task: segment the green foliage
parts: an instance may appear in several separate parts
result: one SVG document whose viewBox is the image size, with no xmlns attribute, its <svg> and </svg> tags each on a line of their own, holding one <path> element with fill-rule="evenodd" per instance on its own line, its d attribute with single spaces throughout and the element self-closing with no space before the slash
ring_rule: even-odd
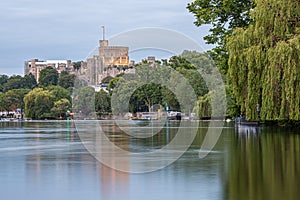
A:
<svg viewBox="0 0 300 200">
<path fill-rule="evenodd" d="M 255 5 L 253 0 L 194 0 L 193 2 L 188 4 L 187 9 L 195 16 L 196 20 L 194 23 L 197 26 L 201 26 L 207 24 L 211 25 L 210 32 L 211 34 L 204 37 L 204 38 L 208 44 L 216 44 L 217 46 L 211 51 L 209 51 L 210 54 L 223 74 L 226 74 L 228 66 L 227 63 L 228 59 L 228 55 L 227 51 L 225 47 L 226 42 L 225 38 L 231 34 L 233 29 L 237 27 L 247 27 L 252 21 L 250 16 L 250 12 L 254 7 Z"/>
<path fill-rule="evenodd" d="M 180 111 L 181 111 L 180 105 L 176 96 L 171 90 L 165 87 L 162 87 L 162 91 L 161 91 L 163 98 L 163 100 L 162 105 L 166 105 L 167 104 L 169 108 L 169 110 Z"/>
<path fill-rule="evenodd" d="M 102 90 L 99 90 L 101 91 L 95 93 L 95 107 L 96 111 L 100 116 L 103 115 L 107 114 L 111 112 L 111 99 L 109 94 Z"/>
<path fill-rule="evenodd" d="M 38 81 L 40 86 L 45 87 L 46 87 L 50 85 L 57 85 L 59 76 L 57 70 L 49 66 L 50 67 L 47 67 L 41 70 L 39 75 L 39 79 Z"/>
<path fill-rule="evenodd" d="M 9 106 L 8 101 L 6 97 L 5 93 L 0 92 L 0 111 L 6 111 L 4 110 L 8 111 L 9 110 Z"/>
<path fill-rule="evenodd" d="M 36 87 L 37 87 L 37 82 L 34 76 L 30 73 L 28 76 L 27 73 L 24 77 L 24 83 L 25 81 L 24 86 L 23 88 L 32 89 Z"/>
<path fill-rule="evenodd" d="M 78 115 L 82 115 L 79 117 L 88 117 L 95 112 L 95 92 L 94 88 L 89 86 L 85 86 L 74 90 L 74 94 L 73 103 L 72 101 L 74 112 L 80 114 Z"/>
<path fill-rule="evenodd" d="M 54 97 L 54 100 L 57 101 L 61 99 L 68 99 L 71 103 L 71 98 L 69 90 L 66 89 L 60 86 L 55 86 L 51 85 L 46 88 Z"/>
<path fill-rule="evenodd" d="M 117 115 L 119 114 L 123 114 L 129 111 L 131 112 L 144 111 L 150 111 L 153 105 L 161 103 L 162 99 L 161 90 L 162 86 L 159 84 L 161 79 L 168 76 L 169 73 L 165 70 L 158 64 L 154 65 L 150 64 L 143 64 L 135 67 L 135 74 L 127 74 L 122 77 L 118 77 L 118 81 L 115 82 L 115 87 L 112 94 L 112 112 Z M 129 102 L 129 105 L 125 105 L 125 104 Z M 109 85 L 110 86 L 113 80 L 112 80 Z"/>
<path fill-rule="evenodd" d="M 17 109 L 24 109 L 24 96 L 31 90 L 29 89 L 12 89 L 14 90 L 10 90 L 4 93 L 0 92 L 0 111 L 14 111 Z"/>
<path fill-rule="evenodd" d="M 107 84 L 113 79 L 115 79 L 113 77 L 109 76 L 105 77 L 104 80 L 103 78 L 101 82 L 103 83 L 107 83 Z"/>
<path fill-rule="evenodd" d="M 27 118 L 38 119 L 49 119 L 64 118 L 67 110 L 71 108 L 71 102 L 70 104 L 71 99 L 69 91 L 59 86 L 50 86 L 46 88 L 48 89 L 42 88 L 36 88 L 31 91 L 25 95 L 24 99 L 25 109 L 25 115 Z"/>
<path fill-rule="evenodd" d="M 201 119 L 210 118 L 212 114 L 211 102 L 211 98 L 210 93 L 208 93 L 203 96 L 199 97 L 199 98 L 196 105 L 192 111 L 197 114 L 195 115 Z"/>
<path fill-rule="evenodd" d="M 6 82 L 8 81 L 9 77 L 6 75 L 0 75 L 0 92 L 3 92 L 4 91 L 4 87 L 3 87 Z"/>
<path fill-rule="evenodd" d="M 20 89 L 24 88 L 25 89 L 32 89 L 37 86 L 36 80 L 32 74 L 28 74 L 30 75 L 26 75 L 23 77 L 19 75 L 14 75 L 10 77 L 9 77 L 5 75 L 0 75 L 0 81 L 1 85 L 0 87 L 0 91 L 5 92 L 14 89 Z"/>
<path fill-rule="evenodd" d="M 136 73 L 131 79 L 127 73 L 126 79 L 117 77 L 110 81 L 108 88 L 114 92 L 113 94 L 117 93 L 117 97 L 114 98 L 121 102 L 122 102 L 130 98 L 129 105 L 129 111 L 132 112 L 151 111 L 151 107 L 156 104 L 165 106 L 167 103 L 171 110 L 184 111 L 188 113 L 192 111 L 195 102 L 192 102 L 194 98 L 194 93 L 197 96 L 205 95 L 208 91 L 207 87 L 203 78 L 198 70 L 208 72 L 208 65 L 211 65 L 207 55 L 192 51 L 184 51 L 182 55 L 172 57 L 168 60 L 164 60 L 160 63 L 150 64 L 141 64 L 135 67 Z M 122 104 L 118 105 L 118 102 L 113 102 L 114 108 L 120 113 L 127 112 L 127 106 Z M 191 86 L 194 91 L 187 90 L 187 83 Z M 179 105 L 179 100 L 186 103 L 182 103 L 185 105 Z M 136 91 L 131 91 L 132 89 L 137 87 Z M 162 84 L 163 81 L 169 88 Z"/>
<path fill-rule="evenodd" d="M 300 120 L 300 112 L 299 108 L 300 102 L 300 75 L 299 71 L 300 45 L 300 28 L 298 22 L 300 18 L 300 4 L 298 0 L 288 0 L 284 1 L 268 0 L 255 0 L 256 6 L 252 13 L 254 23 L 245 29 L 235 29 L 232 36 L 228 38 L 227 47 L 230 54 L 229 61 L 228 80 L 230 84 L 237 103 L 241 108 L 241 112 L 245 112 L 248 120 L 258 120 L 257 104 L 260 108 L 262 120 Z"/>
<path fill-rule="evenodd" d="M 120 73 L 122 74 L 119 74 L 114 78 L 110 80 L 109 80 L 107 89 L 111 92 L 116 86 L 121 77 L 125 76 L 124 75 L 124 73 Z"/>
<path fill-rule="evenodd" d="M 197 96 L 201 96 L 205 95 L 208 91 L 208 89 L 203 78 L 202 77 L 200 73 L 199 73 L 195 70 L 188 70 L 180 68 L 177 71 L 181 73 L 188 81 L 189 83 L 192 87 Z"/>
<path fill-rule="evenodd" d="M 25 109 L 25 116 L 29 118 L 36 119 L 44 119 L 51 115 L 50 111 L 53 106 L 53 102 L 55 98 L 51 92 L 42 88 L 35 88 L 35 89 L 31 91 L 24 97 Z"/>
<path fill-rule="evenodd" d="M 111 80 L 109 82 L 107 89 L 110 91 L 112 91 L 116 86 L 120 78 L 121 77 L 116 77 Z"/>
<path fill-rule="evenodd" d="M 223 44 L 224 38 L 233 28 L 238 27 L 244 27 L 248 25 L 252 21 L 250 17 L 249 12 L 254 6 L 253 0 L 212 0 L 196 0 L 193 2 L 188 4 L 187 9 L 196 16 L 196 21 L 194 22 L 196 26 L 200 26 L 206 24 L 211 24 L 213 28 L 209 29 L 212 34 L 205 37 L 208 43 L 213 44 Z"/>
<path fill-rule="evenodd" d="M 227 111 L 226 116 L 232 117 L 236 117 L 241 115 L 241 113 L 240 106 L 236 103 L 236 99 L 233 93 L 232 89 L 228 84 L 226 87 L 227 101 L 226 99 L 227 105 Z"/>
<path fill-rule="evenodd" d="M 176 69 L 188 80 L 199 100 L 196 104 L 190 102 L 191 107 L 189 108 L 190 112 L 193 108 L 199 118 L 207 118 L 211 116 L 210 100 L 210 96 L 208 94 L 208 88 L 205 81 L 211 82 L 207 79 L 214 73 L 213 70 L 215 67 L 210 57 L 207 53 L 201 53 L 194 51 L 184 51 L 181 55 L 182 59 L 183 58 L 193 65 L 193 69 L 180 68 Z M 182 88 L 181 94 L 187 99 L 184 101 L 188 102 L 188 98 L 191 98 L 191 92 L 186 90 Z M 201 76 L 206 76 L 206 81 L 204 79 L 205 78 Z M 181 87 L 178 87 L 177 90 Z M 179 84 L 181 83 L 176 83 Z M 211 83 L 214 84 L 216 83 Z"/>
<path fill-rule="evenodd" d="M 15 76 L 11 76 L 3 86 L 3 91 L 5 91 L 5 92 L 9 90 L 21 88 L 25 87 L 24 80 L 22 76 L 18 75 L 13 75 Z"/>
<path fill-rule="evenodd" d="M 115 86 L 112 93 L 112 101 L 111 99 L 112 107 L 112 113 L 113 111 L 114 115 L 123 114 L 129 111 L 128 108 L 128 106 L 129 106 L 131 111 L 133 111 L 133 106 L 123 104 L 126 102 L 129 102 L 132 92 L 134 92 L 133 89 L 138 83 L 138 82 L 134 80 L 126 81 L 123 77 L 119 77 L 114 79 L 109 83 L 111 84 L 113 80 Z M 132 99 L 131 101 L 130 103 L 132 103 Z"/>
<path fill-rule="evenodd" d="M 176 70 L 177 69 L 183 69 L 181 68 L 186 69 L 195 69 L 195 68 L 191 62 L 190 62 L 186 59 L 181 56 L 172 56 L 169 60 L 169 66 Z"/>
<path fill-rule="evenodd" d="M 66 112 L 71 109 L 71 104 L 69 100 L 65 98 L 63 98 L 59 100 L 54 102 L 54 106 L 51 109 L 51 111 L 53 115 L 54 116 L 60 119 L 65 119 L 66 117 Z"/>
<path fill-rule="evenodd" d="M 227 105 L 223 105 L 226 97 L 222 95 L 222 92 L 220 92 L 218 87 L 216 90 L 212 90 L 203 96 L 199 97 L 197 102 L 193 110 L 194 113 L 196 113 L 196 116 L 203 119 L 214 118 L 223 118 L 224 116 L 223 114 L 224 110 L 223 106 L 226 106 Z M 222 105 L 222 106 L 218 106 L 221 105 Z"/>
<path fill-rule="evenodd" d="M 28 89 L 12 89 L 14 90 L 10 90 L 5 93 L 6 102 L 7 106 L 6 106 L 8 110 L 14 110 L 19 108 L 24 109 L 24 98 L 26 94 L 30 92 L 30 90 Z"/>
<path fill-rule="evenodd" d="M 4 84 L 8 81 L 9 77 L 6 75 L 0 75 L 0 84 L 3 85 Z"/>
<path fill-rule="evenodd" d="M 201 74 L 203 74 L 200 72 L 210 73 L 210 68 L 212 67 L 211 60 L 210 60 L 208 55 L 194 51 L 189 51 L 185 50 L 180 56 L 174 56 L 170 58 L 168 65 L 175 69 L 187 80 L 194 90 L 198 98 L 199 97 L 205 95 L 208 91 L 208 89 L 204 80 Z M 173 80 L 173 85 L 180 85 L 180 82 L 177 82 L 177 80 Z M 182 88 L 182 92 L 180 93 L 182 93 L 186 92 L 184 88 Z M 167 102 L 168 103 L 172 104 L 173 103 Z M 188 93 L 187 96 L 189 96 Z"/>
<path fill-rule="evenodd" d="M 132 106 L 131 105 L 131 109 L 135 106 L 136 110 L 129 110 L 132 112 L 137 111 L 147 111 L 151 112 L 151 107 L 156 104 L 162 104 L 162 98 L 163 100 L 162 91 L 162 87 L 159 85 L 153 83 L 147 84 L 140 87 L 135 91 L 131 97 L 131 99 L 130 104 L 134 106 Z M 144 106 L 144 109 L 146 105 L 147 110 L 141 110 Z"/>
<path fill-rule="evenodd" d="M 75 74 L 70 74 L 66 71 L 62 71 L 60 75 L 59 74 L 58 85 L 66 89 L 70 89 L 74 87 L 74 84 L 76 76 Z"/>
<path fill-rule="evenodd" d="M 79 61 L 77 62 L 73 62 L 72 65 L 73 63 L 73 68 L 78 71 L 81 67 L 81 62 L 83 61 Z"/>
<path fill-rule="evenodd" d="M 3 84 L 1 88 L 5 93 L 0 92 L 0 110 L 4 110 L 8 111 L 17 109 L 18 108 L 25 109 L 25 116 L 33 119 L 56 118 L 56 113 L 50 112 L 54 103 L 63 99 L 67 99 L 70 103 L 71 99 L 70 92 L 66 89 L 59 86 L 55 86 L 51 85 L 45 89 L 39 88 L 34 89 L 37 85 L 34 75 L 30 74 L 23 77 L 19 75 L 9 77 L 5 75 L 0 75 L 0 80 Z"/>
</svg>

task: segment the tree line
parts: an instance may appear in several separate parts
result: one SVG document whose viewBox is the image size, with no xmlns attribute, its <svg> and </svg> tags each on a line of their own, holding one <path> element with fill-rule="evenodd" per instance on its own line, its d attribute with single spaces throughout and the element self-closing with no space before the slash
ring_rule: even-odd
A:
<svg viewBox="0 0 300 200">
<path fill-rule="evenodd" d="M 101 81 L 109 85 L 107 89 L 109 96 L 102 95 L 102 107 L 97 110 L 107 110 L 111 111 L 113 115 L 122 115 L 128 112 L 134 114 L 138 112 L 149 112 L 165 109 L 182 112 L 188 114 L 195 113 L 197 117 L 204 118 L 209 118 L 211 113 L 211 109 L 207 112 L 203 112 L 197 108 L 202 105 L 209 107 L 210 99 L 203 101 L 201 97 L 210 95 L 206 84 L 201 74 L 201 70 L 209 74 L 212 66 L 211 59 L 207 53 L 201 53 L 194 51 L 184 51 L 181 55 L 172 57 L 168 59 L 158 60 L 154 63 L 149 63 L 145 60 L 134 67 L 136 73 L 132 74 L 120 74 L 115 77 L 107 77 Z M 76 91 L 77 95 L 73 96 L 76 100 L 75 106 L 78 111 L 86 117 L 96 109 L 92 106 L 94 104 L 92 95 L 93 89 L 84 84 L 85 86 Z M 105 99 L 112 102 L 105 103 Z M 95 103 L 99 102 L 99 98 L 97 98 Z"/>
<path fill-rule="evenodd" d="M 184 51 L 181 55 L 172 57 L 161 61 L 158 60 L 154 63 L 149 63 L 145 61 L 136 65 L 134 74 L 120 74 L 115 77 L 108 76 L 101 81 L 107 84 L 107 92 L 101 91 L 94 95 L 94 89 L 86 83 L 80 83 L 82 87 L 78 87 L 74 96 L 73 106 L 79 114 L 88 117 L 96 110 L 98 116 L 104 115 L 110 113 L 114 115 L 123 115 L 128 112 L 134 114 L 138 112 L 146 112 L 157 111 L 157 105 L 160 105 L 159 109 L 166 109 L 166 106 L 170 110 L 186 112 L 188 114 L 195 111 L 196 102 L 198 98 L 208 93 L 207 87 L 203 78 L 196 68 L 200 66 L 203 70 L 210 64 L 210 59 L 207 54 L 194 51 Z M 168 85 L 162 84 L 162 80 L 168 80 Z M 174 76 L 170 75 L 175 72 L 180 75 Z M 191 100 L 193 95 L 195 96 L 194 101 Z M 180 101 L 186 102 L 180 105 Z M 190 84 L 190 88 L 185 87 Z M 197 111 L 197 116 L 201 113 Z"/>
<path fill-rule="evenodd" d="M 145 62 L 135 65 L 136 74 L 132 75 L 139 78 L 138 80 L 132 79 L 127 80 L 129 75 L 120 74 L 113 78 L 109 76 L 102 80 L 102 84 L 108 84 L 107 89 L 95 93 L 95 89 L 87 85 L 81 88 L 74 95 L 74 83 L 76 76 L 65 71 L 58 74 L 57 70 L 51 67 L 48 67 L 40 71 L 38 84 L 33 76 L 34 75 L 16 76 L 9 77 L 2 75 L 0 80 L 3 86 L 0 95 L 0 110 L 14 110 L 18 108 L 24 110 L 25 116 L 34 119 L 64 119 L 69 116 L 67 111 L 73 112 L 72 108 L 86 116 L 92 112 L 96 112 L 99 118 L 117 113 L 131 112 L 132 113 L 154 111 L 152 108 L 159 104 L 163 109 L 185 112 L 187 114 L 194 112 L 198 118 L 209 118 L 211 114 L 210 99 L 211 91 L 210 94 L 200 71 L 209 72 L 212 65 L 210 56 L 206 53 L 201 53 L 194 51 L 184 51 L 181 55 L 157 61 L 154 64 Z M 127 99 L 129 103 L 128 107 L 119 102 L 113 102 L 113 110 L 110 102 L 115 99 Z M 162 84 L 164 79 L 168 80 L 167 85 Z M 127 92 L 133 89 L 135 91 Z"/>
<path fill-rule="evenodd" d="M 6 111 L 7 115 L 11 111 L 21 110 L 22 114 L 25 114 L 25 118 L 36 119 L 66 119 L 72 110 L 72 92 L 76 76 L 65 71 L 58 74 L 57 70 L 51 67 L 47 67 L 40 71 L 38 84 L 33 74 L 23 76 L 17 75 L 10 76 L 4 75 L 0 75 L 0 81 L 1 85 L 0 90 L 0 111 Z M 101 99 L 104 96 L 109 96 L 102 93 L 97 94 L 97 98 Z M 101 102 L 97 101 L 97 109 L 102 107 Z"/>
<path fill-rule="evenodd" d="M 300 64 L 299 60 L 300 54 L 300 2 L 297 0 L 287 0 L 283 1 L 273 0 L 217 0 L 213 1 L 209 0 L 195 0 L 187 5 L 187 9 L 195 16 L 195 25 L 200 26 L 207 24 L 211 24 L 210 34 L 204 37 L 207 43 L 216 45 L 213 49 L 208 52 L 215 62 L 226 80 L 228 101 L 231 115 L 236 116 L 242 114 L 249 120 L 292 121 L 300 121 Z"/>
<path fill-rule="evenodd" d="M 298 0 L 288 0 L 283 2 L 274 0 L 234 0 L 230 1 L 224 0 L 209 1 L 205 0 L 195 0 L 187 5 L 187 9 L 195 16 L 195 26 L 201 26 L 207 23 L 211 25 L 210 34 L 204 38 L 208 43 L 216 45 L 213 49 L 203 54 L 199 54 L 191 52 L 185 52 L 179 56 L 175 56 L 167 60 L 165 59 L 156 63 L 158 65 L 166 65 L 174 69 L 188 79 L 196 94 L 197 100 L 193 108 L 189 108 L 200 117 L 210 116 L 211 112 L 210 103 L 210 97 L 215 91 L 208 91 L 203 80 L 193 69 L 193 64 L 198 63 L 204 67 L 208 60 L 212 59 L 221 72 L 226 83 L 227 101 L 227 115 L 232 116 L 244 115 L 248 120 L 300 120 L 300 76 L 299 69 L 300 41 L 299 37 L 300 29 L 300 4 Z M 37 88 L 45 89 L 44 96 L 51 96 L 52 90 L 47 87 L 51 85 L 58 86 L 68 90 L 70 96 L 74 77 L 64 72 L 60 75 L 45 70 L 41 75 L 38 85 L 31 75 L 9 77 L 4 75 L 0 76 L 0 108 L 6 110 L 18 107 L 25 107 L 25 102 L 21 99 Z M 130 112 L 149 111 L 154 104 L 166 105 L 175 110 L 182 110 L 180 103 L 173 91 L 180 90 L 185 92 L 181 82 L 173 80 L 177 87 L 172 91 L 161 85 L 151 82 L 138 88 L 130 97 Z M 98 112 L 111 112 L 110 100 L 114 90 L 122 89 L 126 91 L 132 82 L 121 83 L 125 79 L 121 76 L 114 78 L 110 77 L 105 80 L 108 85 L 109 94 L 102 92 L 96 95 L 102 100 L 96 99 Z M 52 103 L 48 111 L 63 102 L 53 104 L 60 99 L 48 98 Z M 120 97 L 127 98 L 126 94 L 120 93 Z M 104 99 L 110 103 L 103 103 Z M 55 116 L 60 115 L 58 111 Z M 187 92 L 186 97 L 190 97 Z"/>
</svg>

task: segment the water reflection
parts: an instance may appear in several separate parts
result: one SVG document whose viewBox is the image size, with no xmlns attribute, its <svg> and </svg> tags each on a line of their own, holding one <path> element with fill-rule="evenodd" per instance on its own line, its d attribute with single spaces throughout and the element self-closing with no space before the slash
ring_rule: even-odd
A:
<svg viewBox="0 0 300 200">
<path fill-rule="evenodd" d="M 294 132 L 278 128 L 267 127 L 261 128 L 244 126 L 246 127 L 239 127 L 236 130 L 236 134 L 232 134 L 231 138 L 229 158 L 230 159 L 229 164 L 228 185 L 227 186 L 229 199 L 235 200 L 246 199 L 270 199 L 274 200 L 289 199 L 297 199 L 300 194 L 299 186 L 300 182 L 300 136 Z"/>
<path fill-rule="evenodd" d="M 225 124 L 222 136 L 213 150 L 205 159 L 199 159 L 199 150 L 207 133 L 209 122 L 199 122 L 199 128 L 196 136 L 191 146 L 183 156 L 171 165 L 163 169 L 151 173 L 139 174 L 123 173 L 107 167 L 98 162 L 84 147 L 77 134 L 75 124 L 71 121 L 8 123 L 0 123 L 0 161 L 1 165 L 0 176 L 0 185 L 1 199 L 20 200 L 18 199 L 32 200 L 45 199 L 68 200 L 95 199 L 99 200 L 134 199 L 150 200 L 155 199 L 204 199 L 215 200 L 228 199 L 232 200 L 257 199 L 271 200 L 284 199 L 297 199 L 300 195 L 299 187 L 300 181 L 300 136 L 296 131 L 278 128 L 262 127 L 236 127 L 232 124 Z M 108 138 L 121 148 L 131 151 L 138 151 L 151 152 L 167 144 L 175 137 L 178 127 L 177 122 L 170 122 L 157 134 L 149 138 L 135 138 L 123 133 L 112 121 L 106 121 L 103 127 Z M 129 168 L 132 164 L 132 160 L 127 160 L 123 165 Z M 138 129 L 151 132 L 153 129 L 142 126 Z M 123 159 L 112 151 L 108 156 Z M 187 137 L 191 128 L 186 127 Z M 142 164 L 147 165 L 147 161 Z"/>
<path fill-rule="evenodd" d="M 100 166 L 101 180 L 101 199 L 130 199 L 129 190 L 130 192 L 130 178 L 128 173 L 124 173 L 105 166 L 106 165 L 102 165 Z"/>
</svg>

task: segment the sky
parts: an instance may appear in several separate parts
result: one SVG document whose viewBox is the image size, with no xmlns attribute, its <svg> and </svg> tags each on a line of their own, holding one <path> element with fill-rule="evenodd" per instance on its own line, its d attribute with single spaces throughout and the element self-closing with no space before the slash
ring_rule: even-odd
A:
<svg viewBox="0 0 300 200">
<path fill-rule="evenodd" d="M 100 26 L 105 25 L 106 39 L 123 32 L 146 27 L 151 27 L 164 28 L 177 31 L 195 40 L 206 50 L 213 47 L 204 43 L 203 36 L 208 34 L 209 26 L 197 27 L 193 24 L 195 20 L 194 16 L 185 8 L 191 0 L 127 0 L 22 0 L 0 0 L 0 74 L 5 74 L 9 75 L 18 74 L 23 75 L 24 61 L 36 58 L 42 60 L 64 60 L 68 59 L 74 61 L 84 60 L 98 45 L 98 40 L 102 38 L 102 33 Z"/>
</svg>

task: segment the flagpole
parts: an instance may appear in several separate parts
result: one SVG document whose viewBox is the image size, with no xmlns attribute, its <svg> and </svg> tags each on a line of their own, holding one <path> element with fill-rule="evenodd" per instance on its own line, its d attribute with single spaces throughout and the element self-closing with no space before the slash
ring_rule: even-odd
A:
<svg viewBox="0 0 300 200">
<path fill-rule="evenodd" d="M 105 40 L 105 26 L 101 26 L 101 27 L 103 31 L 103 40 Z"/>
</svg>

